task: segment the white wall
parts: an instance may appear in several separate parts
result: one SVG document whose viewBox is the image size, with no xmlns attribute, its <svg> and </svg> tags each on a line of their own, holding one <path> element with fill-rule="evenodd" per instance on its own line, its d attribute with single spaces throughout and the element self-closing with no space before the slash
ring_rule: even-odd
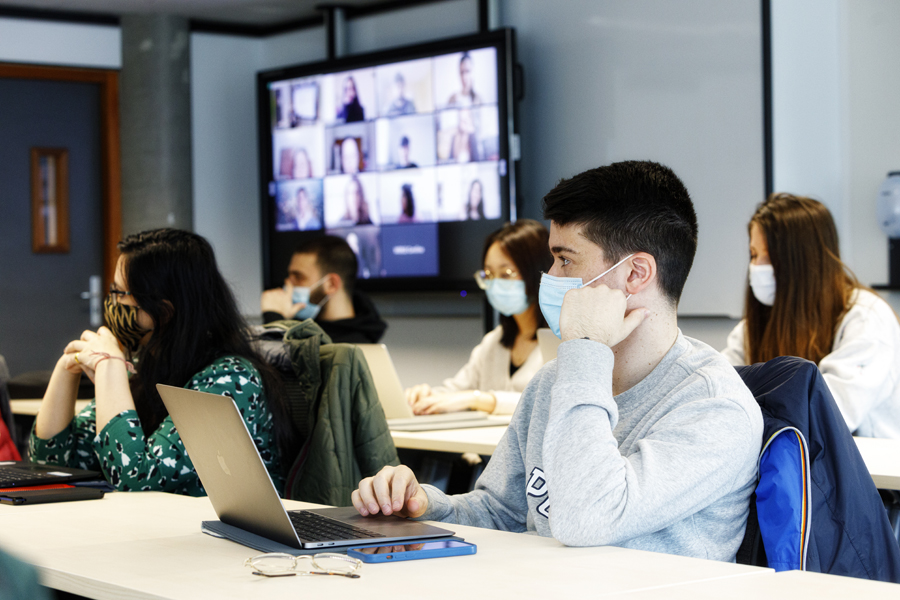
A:
<svg viewBox="0 0 900 600">
<path fill-rule="evenodd" d="M 835 218 L 845 259 L 851 256 L 849 209 L 844 191 L 847 175 L 844 163 L 844 106 L 846 99 L 842 93 L 841 34 L 841 0 L 775 0 L 771 5 L 773 138 L 773 189 L 817 198 L 827 206 Z"/>
<path fill-rule="evenodd" d="M 209 239 L 215 249 L 221 270 L 235 291 L 242 313 L 257 316 L 262 285 L 259 193 L 259 153 L 257 125 L 256 75 L 258 71 L 292 64 L 322 60 L 325 56 L 325 37 L 322 27 L 266 38 L 254 38 L 224 35 L 194 33 L 191 37 L 193 171 L 194 187 L 193 194 L 195 231 Z"/>
<path fill-rule="evenodd" d="M 875 210 L 878 188 L 888 171 L 900 169 L 900 44 L 900 3 L 887 0 L 842 0 L 841 17 L 844 24 L 842 38 L 845 49 L 842 61 L 845 65 L 844 92 L 847 96 L 845 160 L 848 173 L 845 203 L 849 208 L 851 252 L 848 257 L 850 265 L 863 282 L 871 284 L 887 283 L 888 277 L 887 239 L 878 226 Z"/>
<path fill-rule="evenodd" d="M 121 37 L 119 28 L 114 26 L 65 23 L 0 17 L 0 62 L 24 63 L 116 69 L 121 68 Z"/>
<path fill-rule="evenodd" d="M 842 257 L 866 285 L 888 282 L 887 239 L 878 227 L 875 211 L 878 187 L 889 170 L 900 169 L 900 117 L 897 100 L 900 96 L 900 37 L 900 3 L 884 0 L 772 0 L 773 89 L 775 190 L 811 195 L 823 201 L 833 213 L 841 236 Z"/>
<path fill-rule="evenodd" d="M 448 0 L 379 14 L 348 21 L 347 32 L 348 53 L 353 54 L 432 41 L 444 38 L 471 34 L 478 31 L 478 0 Z"/>
<path fill-rule="evenodd" d="M 501 22 L 516 28 L 520 61 L 526 68 L 526 96 L 520 107 L 524 216 L 538 217 L 540 199 L 562 177 L 621 159 L 651 159 L 668 165 L 683 179 L 694 200 L 700 228 L 698 253 L 680 307 L 681 314 L 740 315 L 746 267 L 746 222 L 764 195 L 760 4 L 758 0 L 685 0 L 673 3 L 664 0 L 536 2 L 525 0 L 507 0 L 502 3 Z"/>
</svg>

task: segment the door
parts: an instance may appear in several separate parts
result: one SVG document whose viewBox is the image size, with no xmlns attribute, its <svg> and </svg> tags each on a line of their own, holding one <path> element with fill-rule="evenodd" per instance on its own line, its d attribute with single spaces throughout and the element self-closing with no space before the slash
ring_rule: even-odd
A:
<svg viewBox="0 0 900 600">
<path fill-rule="evenodd" d="M 52 369 L 67 342 L 78 337 L 84 329 L 91 328 L 90 297 L 82 298 L 82 293 L 90 291 L 89 279 L 94 276 L 95 310 L 99 295 L 103 293 L 100 278 L 104 273 L 103 182 L 103 159 L 101 100 L 102 89 L 98 83 L 0 78 L 0 353 L 6 358 L 12 377 L 27 371 Z M 30 153 L 32 147 L 66 148 L 68 152 L 68 169 L 70 249 L 68 253 L 36 254 L 32 252 Z"/>
</svg>

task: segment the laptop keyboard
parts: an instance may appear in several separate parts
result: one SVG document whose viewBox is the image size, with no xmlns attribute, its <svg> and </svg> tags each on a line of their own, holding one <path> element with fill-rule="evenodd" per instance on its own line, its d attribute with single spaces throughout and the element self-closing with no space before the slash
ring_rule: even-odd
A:
<svg viewBox="0 0 900 600">
<path fill-rule="evenodd" d="M 297 533 L 301 540 L 313 542 L 347 540 L 385 537 L 383 535 L 370 530 L 354 526 L 315 513 L 300 510 L 287 512 Z"/>
<path fill-rule="evenodd" d="M 24 471 L 20 468 L 11 467 L 7 468 L 0 466 L 0 487 L 4 487 L 8 485 L 15 484 L 24 481 L 47 480 L 59 481 L 59 476 L 36 471 Z"/>
</svg>

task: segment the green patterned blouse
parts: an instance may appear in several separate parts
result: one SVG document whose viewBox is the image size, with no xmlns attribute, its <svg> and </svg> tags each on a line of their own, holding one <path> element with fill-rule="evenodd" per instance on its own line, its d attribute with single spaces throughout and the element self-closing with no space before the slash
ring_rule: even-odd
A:
<svg viewBox="0 0 900 600">
<path fill-rule="evenodd" d="M 201 497 L 206 494 L 170 416 L 148 437 L 144 435 L 136 410 L 127 410 L 112 418 L 100 433 L 96 433 L 95 402 L 91 403 L 76 416 L 68 427 L 50 439 L 41 439 L 32 432 L 29 442 L 30 459 L 42 464 L 54 464 L 90 470 L 102 470 L 107 480 L 119 491 L 163 491 Z M 219 359 L 192 377 L 186 388 L 231 397 L 236 403 L 277 490 L 282 493 L 284 482 L 274 434 L 272 413 L 269 409 L 259 372 L 244 357 L 226 356 Z"/>
</svg>

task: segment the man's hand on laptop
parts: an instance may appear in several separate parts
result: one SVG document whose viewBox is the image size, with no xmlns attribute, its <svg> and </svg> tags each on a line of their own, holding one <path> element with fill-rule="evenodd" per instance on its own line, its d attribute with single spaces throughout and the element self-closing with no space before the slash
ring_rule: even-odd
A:
<svg viewBox="0 0 900 600">
<path fill-rule="evenodd" d="M 570 290 L 565 295 L 560 317 L 561 338 L 563 342 L 574 339 L 585 338 L 602 343 L 611 348 L 618 344 L 630 335 L 643 321 L 650 311 L 644 308 L 637 308 L 627 313 L 627 300 L 624 292 L 601 285 Z"/>
<path fill-rule="evenodd" d="M 427 496 L 417 481 L 412 471 L 404 465 L 396 466 L 386 466 L 373 477 L 366 478 L 360 481 L 358 489 L 352 492 L 351 499 L 354 506 L 361 515 L 366 516 L 382 513 L 386 515 L 394 514 L 399 516 L 416 518 L 424 514 L 427 508 L 428 502 Z"/>
</svg>

